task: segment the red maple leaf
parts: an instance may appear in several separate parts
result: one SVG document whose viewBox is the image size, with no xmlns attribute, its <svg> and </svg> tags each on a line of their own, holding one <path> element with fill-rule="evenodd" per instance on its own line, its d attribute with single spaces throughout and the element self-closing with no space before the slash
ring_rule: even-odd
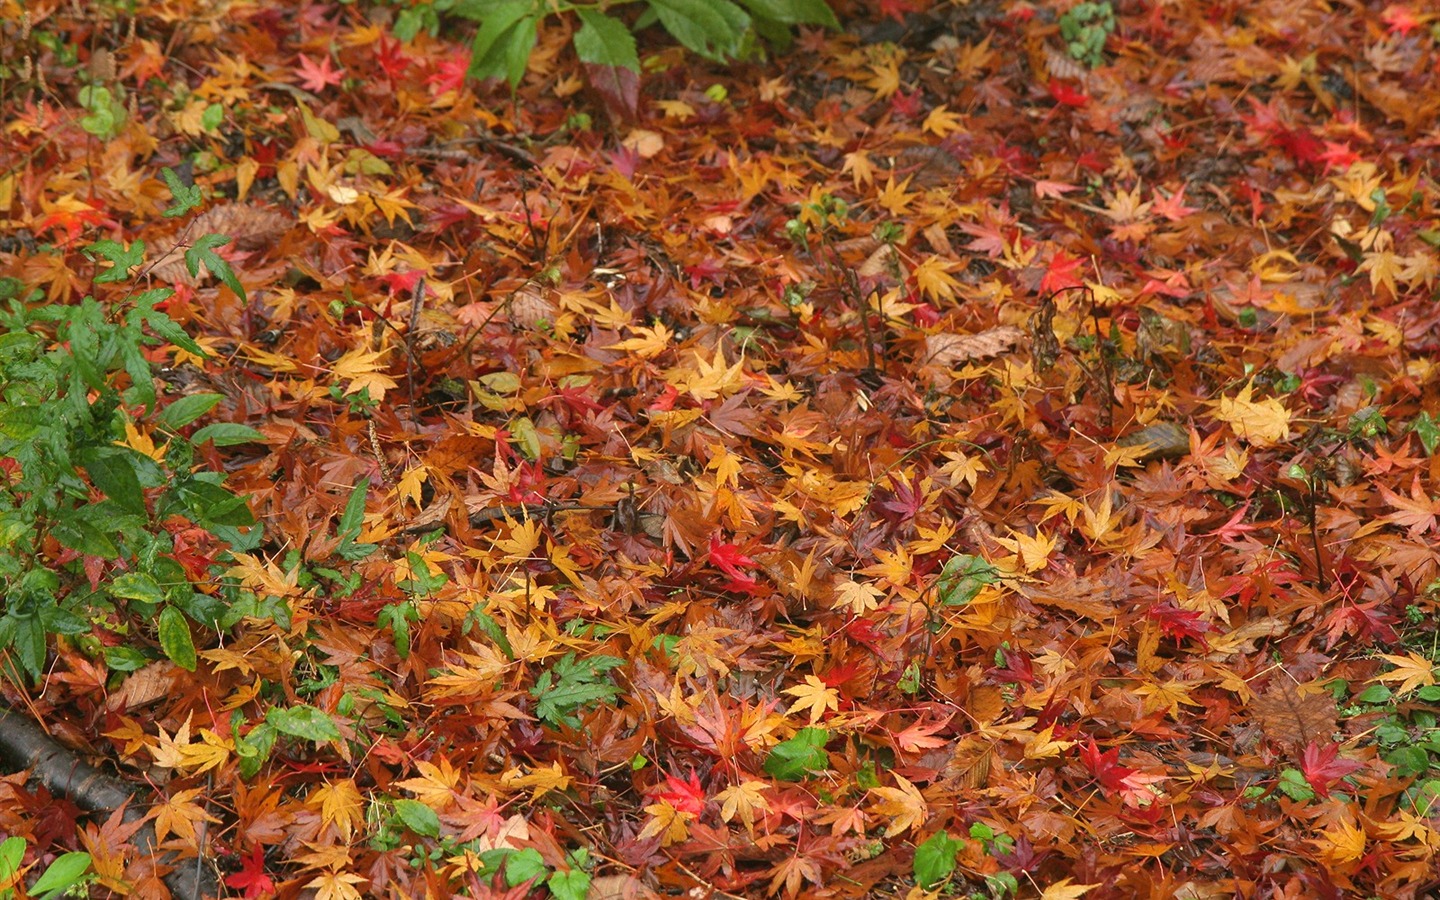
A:
<svg viewBox="0 0 1440 900">
<path fill-rule="evenodd" d="M 314 63 L 303 53 L 298 56 L 299 62 L 295 71 L 299 78 L 299 86 L 318 94 L 327 87 L 340 85 L 344 75 L 344 69 L 333 69 L 329 56 L 322 56 L 319 64 Z"/>
<path fill-rule="evenodd" d="M 1204 645 L 1204 634 L 1212 629 L 1210 623 L 1204 621 L 1198 612 L 1179 608 L 1170 599 L 1152 606 L 1145 615 L 1158 624 L 1162 632 L 1180 642 L 1189 637 L 1197 638 Z"/>
<path fill-rule="evenodd" d="M 1309 784 L 1320 797 L 1325 798 L 1329 796 L 1329 788 L 1337 781 L 1357 770 L 1363 768 L 1363 762 L 1338 757 L 1339 745 L 1334 743 L 1328 743 L 1322 747 L 1312 742 L 1302 751 L 1301 770 Z"/>
<path fill-rule="evenodd" d="M 1050 261 L 1040 283 L 1040 291 L 1046 294 L 1072 287 L 1080 287 L 1084 283 L 1081 274 L 1085 261 L 1078 256 L 1074 256 L 1062 250 L 1057 250 Z"/>
<path fill-rule="evenodd" d="M 1087 94 L 1058 79 L 1051 79 L 1048 85 L 1048 91 L 1051 97 L 1063 105 L 1077 108 L 1085 106 L 1089 102 L 1090 98 Z"/>
<path fill-rule="evenodd" d="M 712 535 L 710 543 L 710 562 L 731 579 L 734 584 L 743 587 L 752 587 L 756 585 L 756 579 L 753 573 L 744 571 L 739 567 L 756 565 L 755 561 L 742 553 L 738 545 L 722 542 L 718 535 Z"/>
<path fill-rule="evenodd" d="M 703 813 L 706 800 L 705 791 L 693 769 L 687 780 L 671 775 L 666 775 L 666 784 L 654 793 L 661 800 L 667 802 L 676 809 L 699 816 Z"/>
<path fill-rule="evenodd" d="M 1118 763 L 1118 747 L 1104 752 L 1099 749 L 1092 737 L 1080 751 L 1080 761 L 1097 781 L 1108 791 L 1119 791 L 1126 786 L 1126 779 L 1135 774 L 1138 770 L 1123 766 Z"/>
<path fill-rule="evenodd" d="M 240 872 L 228 876 L 224 879 L 226 886 L 243 890 L 245 898 L 257 898 L 275 893 L 275 883 L 264 871 L 264 854 L 261 846 L 255 845 L 248 855 L 241 857 L 242 867 Z"/>
</svg>

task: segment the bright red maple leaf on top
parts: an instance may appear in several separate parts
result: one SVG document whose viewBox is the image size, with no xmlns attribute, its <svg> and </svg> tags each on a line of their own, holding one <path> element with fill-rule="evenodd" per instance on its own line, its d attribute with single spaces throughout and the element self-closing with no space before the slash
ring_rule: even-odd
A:
<svg viewBox="0 0 1440 900">
<path fill-rule="evenodd" d="M 676 809 L 698 816 L 703 813 L 706 801 L 706 794 L 697 774 L 692 770 L 687 779 L 667 774 L 665 784 L 653 792 L 659 799 L 668 803 Z"/>
<path fill-rule="evenodd" d="M 723 542 L 718 535 L 712 535 L 710 543 L 710 563 L 730 578 L 734 584 L 747 588 L 755 586 L 756 579 L 753 573 L 745 571 L 739 567 L 756 565 L 755 561 L 742 553 L 738 545 Z"/>
<path fill-rule="evenodd" d="M 1118 761 L 1118 747 L 1102 752 L 1092 737 L 1080 749 L 1080 761 L 1097 781 L 1108 791 L 1118 791 L 1126 787 L 1126 779 L 1138 770 L 1120 765 Z"/>
<path fill-rule="evenodd" d="M 1303 751 L 1301 763 L 1301 771 L 1318 796 L 1325 798 L 1329 796 L 1329 788 L 1336 782 L 1361 768 L 1365 765 L 1359 761 L 1338 757 L 1340 746 L 1334 743 L 1327 743 L 1323 747 L 1311 742 Z"/>
<path fill-rule="evenodd" d="M 331 68 L 331 58 L 323 55 L 318 64 L 303 53 L 298 56 L 299 62 L 296 68 L 300 86 L 317 94 L 323 92 L 326 87 L 340 85 L 344 76 L 344 69 Z"/>
<path fill-rule="evenodd" d="M 273 880 L 265 871 L 264 851 L 260 845 L 255 845 L 249 854 L 241 857 L 242 867 L 240 871 L 225 878 L 224 882 L 228 887 L 243 890 L 245 898 L 258 898 L 275 893 L 275 885 Z"/>
</svg>

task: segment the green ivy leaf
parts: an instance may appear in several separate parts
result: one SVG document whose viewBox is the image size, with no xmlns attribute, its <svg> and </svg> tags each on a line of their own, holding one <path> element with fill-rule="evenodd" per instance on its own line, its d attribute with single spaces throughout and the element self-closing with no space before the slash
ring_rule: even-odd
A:
<svg viewBox="0 0 1440 900">
<path fill-rule="evenodd" d="M 159 617 L 158 629 L 162 649 L 168 658 L 181 668 L 192 672 L 196 669 L 197 657 L 189 625 L 184 616 L 178 609 L 172 606 L 165 606 Z"/>
<path fill-rule="evenodd" d="M 112 267 L 94 278 L 94 283 L 106 283 L 122 281 L 129 277 L 129 268 L 143 264 L 145 244 L 143 240 L 138 240 L 127 249 L 122 243 L 106 239 L 91 244 L 84 250 L 89 255 L 97 255 L 113 263 Z"/>
</svg>

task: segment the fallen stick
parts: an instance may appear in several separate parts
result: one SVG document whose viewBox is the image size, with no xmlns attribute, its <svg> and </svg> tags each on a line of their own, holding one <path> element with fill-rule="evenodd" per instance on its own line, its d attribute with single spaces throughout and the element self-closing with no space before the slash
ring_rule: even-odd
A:
<svg viewBox="0 0 1440 900">
<path fill-rule="evenodd" d="M 86 812 L 111 813 L 136 799 L 136 789 L 88 764 L 53 740 L 27 717 L 0 705 L 0 763 L 11 772 L 29 768 L 32 777 L 53 794 L 66 797 Z M 161 853 L 160 861 L 175 868 L 163 879 L 175 900 L 203 900 L 221 895 L 213 870 L 200 859 L 174 862 L 172 853 Z M 133 836 L 133 843 L 141 854 L 156 854 L 153 824 L 147 823 Z M 132 822 L 145 818 L 145 812 L 130 804 L 122 815 L 125 821 Z"/>
</svg>

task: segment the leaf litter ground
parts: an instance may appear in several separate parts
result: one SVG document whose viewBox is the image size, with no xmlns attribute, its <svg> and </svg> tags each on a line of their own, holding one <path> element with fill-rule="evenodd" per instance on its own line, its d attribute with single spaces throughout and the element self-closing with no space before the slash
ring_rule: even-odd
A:
<svg viewBox="0 0 1440 900">
<path fill-rule="evenodd" d="M 124 285 L 96 286 L 79 246 L 101 238 L 148 241 L 144 279 L 177 288 L 168 310 L 213 355 L 156 358 L 172 398 L 204 389 L 227 397 L 210 420 L 252 425 L 265 442 L 212 453 L 263 522 L 263 541 L 215 568 L 256 610 L 221 639 L 203 638 L 194 674 L 162 661 L 112 674 L 79 641 L 61 641 L 40 689 L 5 687 L 68 745 L 151 787 L 159 839 L 219 867 L 235 894 L 297 896 L 578 896 L 921 896 L 917 875 L 940 890 L 1053 897 L 1424 896 L 1435 890 L 1440 734 L 1436 729 L 1437 429 L 1437 31 L 1423 4 L 1230 3 L 1120 4 L 1103 67 L 1077 64 L 1059 36 L 1061 3 L 990 2 L 860 13 L 847 34 L 808 33 L 774 63 L 718 67 L 654 46 L 637 122 L 609 122 L 552 22 L 517 96 L 465 86 L 463 36 L 395 41 L 384 8 L 318 3 L 228 8 L 140 4 L 135 15 L 48 6 L 30 24 L 79 50 L 68 67 L 51 47 L 5 93 L 0 268 L 53 300 L 122 298 Z M 11 776 L 0 827 L 55 852 L 93 853 L 102 891 L 157 893 L 124 833 L 39 798 Z M 249 299 L 176 263 L 179 246 L 216 231 Z M 207 210 L 186 227 L 162 218 L 166 165 L 205 189 Z M 87 135 L 81 87 L 100 83 L 126 97 L 111 141 Z M 264 721 L 277 737 L 265 754 L 246 739 Z M 190 547 L 202 570 L 219 548 Z"/>
</svg>

